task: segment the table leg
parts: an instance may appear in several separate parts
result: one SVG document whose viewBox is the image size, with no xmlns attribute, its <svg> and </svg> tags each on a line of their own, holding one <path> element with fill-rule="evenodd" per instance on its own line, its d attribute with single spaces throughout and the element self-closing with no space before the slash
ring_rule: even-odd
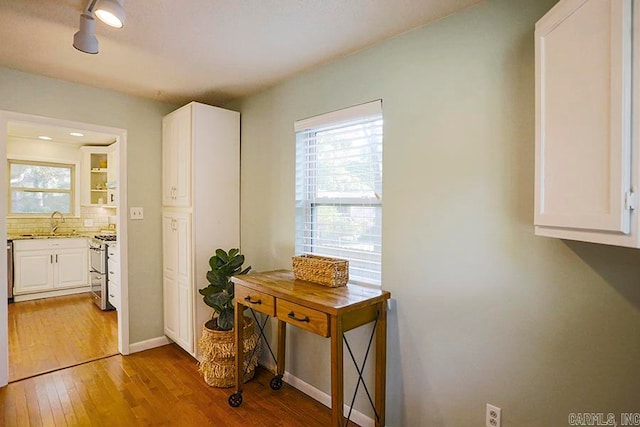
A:
<svg viewBox="0 0 640 427">
<path fill-rule="evenodd" d="M 332 418 L 331 427 L 343 427 L 344 419 L 343 415 L 344 395 L 344 380 L 343 357 L 343 341 L 342 318 L 339 316 L 331 316 L 331 402 Z"/>
<path fill-rule="evenodd" d="M 379 417 L 376 421 L 375 427 L 385 427 L 385 421 L 386 373 L 387 331 L 387 304 L 385 300 L 378 304 L 378 321 L 376 327 L 376 358 L 375 381 L 375 404 Z"/>
<path fill-rule="evenodd" d="M 243 312 L 244 306 L 236 301 L 235 306 L 234 318 L 235 344 L 235 371 L 236 393 L 242 393 L 243 380 L 244 362 L 243 358 L 244 354 L 243 343 Z"/>
<path fill-rule="evenodd" d="M 277 360 L 276 375 L 281 376 L 284 374 L 285 366 L 286 342 L 286 322 L 278 320 L 278 333 L 277 356 Z"/>
</svg>

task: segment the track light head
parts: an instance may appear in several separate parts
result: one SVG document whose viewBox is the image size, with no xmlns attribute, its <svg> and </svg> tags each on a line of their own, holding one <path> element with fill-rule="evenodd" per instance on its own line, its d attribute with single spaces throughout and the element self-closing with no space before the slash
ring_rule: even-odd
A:
<svg viewBox="0 0 640 427">
<path fill-rule="evenodd" d="M 123 8 L 123 0 L 100 0 L 97 5 L 94 11 L 95 15 L 103 22 L 108 25 L 117 28 L 123 28 L 125 21 L 125 12 Z"/>
<path fill-rule="evenodd" d="M 74 34 L 73 43 L 74 48 L 89 54 L 98 54 L 98 41 L 95 35 L 95 22 L 92 16 L 84 12 L 80 17 L 79 31 Z"/>
</svg>

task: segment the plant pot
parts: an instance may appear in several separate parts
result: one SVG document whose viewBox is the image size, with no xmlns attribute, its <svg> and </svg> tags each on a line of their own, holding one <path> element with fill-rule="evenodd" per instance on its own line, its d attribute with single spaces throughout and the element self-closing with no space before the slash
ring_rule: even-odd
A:
<svg viewBox="0 0 640 427">
<path fill-rule="evenodd" d="M 202 336 L 198 342 L 202 351 L 202 361 L 199 369 L 208 385 L 220 388 L 227 388 L 235 386 L 235 330 L 221 331 L 204 326 Z M 259 337 L 255 330 L 253 319 L 245 317 L 243 329 L 244 367 L 245 374 L 242 381 L 246 382 L 253 378 L 258 361 L 259 347 L 254 353 L 254 348 L 258 347 Z M 249 359 L 253 352 L 253 357 Z"/>
</svg>

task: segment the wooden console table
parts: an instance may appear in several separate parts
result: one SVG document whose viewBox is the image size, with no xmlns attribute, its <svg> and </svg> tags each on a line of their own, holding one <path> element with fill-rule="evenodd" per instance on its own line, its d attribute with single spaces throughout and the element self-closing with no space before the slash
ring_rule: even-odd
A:
<svg viewBox="0 0 640 427">
<path fill-rule="evenodd" d="M 291 271 L 277 270 L 263 273 L 238 276 L 231 278 L 235 285 L 235 325 L 241 324 L 244 306 L 270 316 L 276 317 L 278 321 L 277 372 L 270 385 L 273 390 L 281 387 L 285 364 L 285 351 L 286 323 L 290 324 L 331 339 L 331 391 L 332 427 L 344 427 L 343 409 L 344 397 L 343 343 L 345 343 L 344 332 L 374 321 L 376 322 L 374 330 L 375 334 L 375 385 L 374 402 L 369 398 L 375 413 L 375 427 L 385 426 L 386 328 L 387 301 L 390 297 L 390 292 L 350 284 L 345 287 L 333 288 L 295 279 Z M 236 392 L 229 397 L 229 405 L 236 407 L 242 403 L 243 353 L 242 328 L 235 327 L 236 357 L 235 364 Z M 363 367 L 355 365 L 366 390 L 362 375 Z"/>
</svg>

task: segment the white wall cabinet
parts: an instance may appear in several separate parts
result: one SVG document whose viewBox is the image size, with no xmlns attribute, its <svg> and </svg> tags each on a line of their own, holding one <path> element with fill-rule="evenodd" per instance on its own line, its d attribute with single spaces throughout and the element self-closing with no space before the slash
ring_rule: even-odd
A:
<svg viewBox="0 0 640 427">
<path fill-rule="evenodd" d="M 562 0 L 536 24 L 535 37 L 536 65 L 536 134 L 535 205 L 534 222 L 536 235 L 634 247 L 640 246 L 636 194 L 639 182 L 638 121 L 631 109 L 638 111 L 638 67 L 634 67 L 632 59 L 640 57 L 632 48 L 637 49 L 640 31 L 633 33 L 632 27 L 638 28 L 638 10 L 632 11 L 631 0 Z"/>
<path fill-rule="evenodd" d="M 81 193 L 81 204 L 84 206 L 116 206 L 116 190 L 107 188 L 113 184 L 117 184 L 117 143 L 109 146 L 87 146 L 81 147 L 83 157 L 82 164 Z"/>
<path fill-rule="evenodd" d="M 88 257 L 86 239 L 67 239 L 14 240 L 14 294 L 19 295 L 78 287 L 88 286 Z"/>
<path fill-rule="evenodd" d="M 167 115 L 163 120 L 163 274 L 165 334 L 192 355 L 198 357 L 197 343 L 202 332 L 202 324 L 212 316 L 212 309 L 204 304 L 198 290 L 207 286 L 206 274 L 209 269 L 208 261 L 217 248 L 239 248 L 240 132 L 240 113 L 193 102 Z"/>
</svg>

